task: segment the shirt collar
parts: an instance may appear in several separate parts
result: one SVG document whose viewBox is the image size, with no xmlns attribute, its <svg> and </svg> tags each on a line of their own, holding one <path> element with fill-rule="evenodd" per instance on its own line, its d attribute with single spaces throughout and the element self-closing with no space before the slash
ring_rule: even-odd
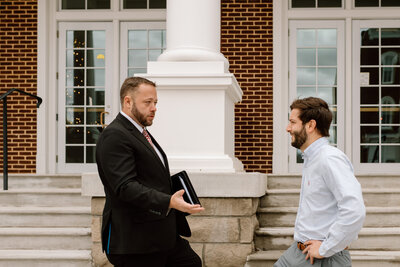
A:
<svg viewBox="0 0 400 267">
<path fill-rule="evenodd" d="M 120 111 L 121 115 L 122 115 L 126 118 L 138 129 L 140 133 L 143 133 L 144 127 L 141 126 L 129 116 L 125 113 L 122 111 Z"/>
<path fill-rule="evenodd" d="M 312 158 L 319 149 L 320 147 L 329 143 L 328 139 L 325 137 L 321 137 L 308 146 L 302 154 L 302 156 L 304 159 L 308 159 Z"/>
</svg>

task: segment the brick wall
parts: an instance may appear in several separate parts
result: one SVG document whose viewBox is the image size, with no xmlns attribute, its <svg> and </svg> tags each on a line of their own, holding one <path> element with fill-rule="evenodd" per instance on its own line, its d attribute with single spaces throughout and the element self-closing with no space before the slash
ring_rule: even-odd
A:
<svg viewBox="0 0 400 267">
<path fill-rule="evenodd" d="M 246 171 L 253 171 L 267 173 L 272 173 L 272 137 L 273 133 L 272 100 L 273 96 L 272 73 L 272 0 L 222 0 L 221 35 L 221 52 L 228 58 L 230 65 L 230 71 L 234 73 L 243 91 L 243 100 L 235 107 L 235 147 L 236 155 L 244 164 Z"/>
<path fill-rule="evenodd" d="M 28 0 L 22 1 L 16 0 L 10 1 L 0 0 L 0 95 L 13 88 L 17 88 L 32 94 L 36 95 L 37 91 L 37 0 Z M 36 166 L 36 100 L 15 92 L 7 98 L 8 106 L 8 163 L 10 173 L 34 173 Z M 0 102 L 0 116 L 1 120 L 0 131 L 0 152 L 3 156 L 3 101 Z M 0 172 L 3 172 L 3 157 L 0 158 Z"/>
</svg>

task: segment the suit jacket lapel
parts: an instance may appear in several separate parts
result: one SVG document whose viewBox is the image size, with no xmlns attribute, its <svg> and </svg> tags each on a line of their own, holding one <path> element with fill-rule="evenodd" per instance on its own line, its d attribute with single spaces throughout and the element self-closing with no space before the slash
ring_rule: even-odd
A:
<svg viewBox="0 0 400 267">
<path fill-rule="evenodd" d="M 121 114 L 120 113 L 117 115 L 117 119 L 121 121 L 125 128 L 127 128 L 135 137 L 137 139 L 142 143 L 151 151 L 158 162 L 163 168 L 167 173 L 169 176 L 169 171 L 168 164 L 166 156 L 164 152 L 155 140 L 151 135 L 149 132 L 149 134 L 151 138 L 154 145 L 156 145 L 163 157 L 165 165 L 163 163 L 155 150 L 152 146 L 140 131 L 128 120 Z"/>
</svg>

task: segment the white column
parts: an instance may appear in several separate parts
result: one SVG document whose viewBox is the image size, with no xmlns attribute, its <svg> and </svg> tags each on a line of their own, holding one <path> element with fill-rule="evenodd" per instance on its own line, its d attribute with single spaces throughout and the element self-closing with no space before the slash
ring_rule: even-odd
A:
<svg viewBox="0 0 400 267">
<path fill-rule="evenodd" d="M 220 21 L 221 4 L 219 0 L 167 0 L 167 50 L 159 57 L 158 61 L 224 61 L 224 70 L 228 72 L 229 63 L 225 57 L 220 52 Z"/>
<path fill-rule="evenodd" d="M 167 13 L 167 50 L 159 57 L 157 62 L 148 62 L 148 73 L 140 75 L 156 82 L 158 93 L 158 110 L 153 126 L 149 129 L 165 150 L 168 156 L 171 170 L 178 171 L 184 169 L 188 171 L 225 172 L 232 172 L 243 171 L 243 164 L 234 156 L 234 105 L 242 98 L 242 91 L 233 74 L 229 73 L 227 59 L 219 52 L 220 42 L 220 0 L 168 0 Z"/>
</svg>

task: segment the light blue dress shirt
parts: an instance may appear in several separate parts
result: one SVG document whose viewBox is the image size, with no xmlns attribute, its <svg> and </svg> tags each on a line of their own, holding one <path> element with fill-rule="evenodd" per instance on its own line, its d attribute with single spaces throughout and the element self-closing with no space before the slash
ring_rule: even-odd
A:
<svg viewBox="0 0 400 267">
<path fill-rule="evenodd" d="M 353 240 L 357 239 L 359 231 L 361 230 L 365 217 L 365 206 L 363 200 L 361 187 L 354 175 L 352 164 L 344 153 L 338 149 L 330 145 L 327 138 L 323 137 L 315 141 L 304 151 L 303 155 L 304 161 L 299 206 L 295 224 L 294 239 L 303 243 L 309 240 L 322 240 L 319 252 L 322 257 L 329 257 L 346 248 Z"/>
</svg>

